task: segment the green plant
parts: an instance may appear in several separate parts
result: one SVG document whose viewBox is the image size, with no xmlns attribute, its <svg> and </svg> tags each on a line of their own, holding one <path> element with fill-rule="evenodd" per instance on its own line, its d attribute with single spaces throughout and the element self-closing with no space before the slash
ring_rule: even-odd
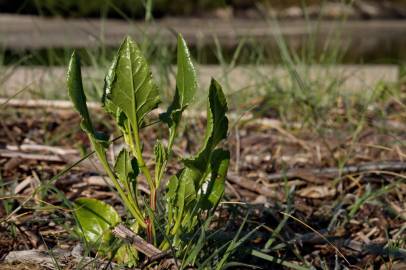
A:
<svg viewBox="0 0 406 270">
<path fill-rule="evenodd" d="M 168 162 L 173 156 L 172 149 L 178 128 L 182 121 L 182 113 L 192 101 L 197 88 L 196 73 L 186 43 L 180 34 L 178 38 L 176 88 L 173 100 L 166 112 L 160 115 L 160 120 L 169 128 L 169 136 L 167 146 L 158 140 L 154 146 L 155 164 L 154 173 L 147 167 L 143 155 L 143 147 L 140 137 L 140 131 L 145 125 L 147 114 L 157 107 L 160 101 L 158 89 L 153 81 L 149 66 L 135 43 L 128 36 L 123 42 L 105 78 L 104 94 L 102 100 L 105 111 L 112 115 L 124 139 L 126 147 L 116 156 L 114 166 L 110 165 L 105 151 L 109 144 L 106 136 L 95 130 L 86 105 L 86 97 L 84 93 L 81 76 L 80 59 L 76 53 L 72 54 L 67 77 L 69 93 L 74 106 L 81 116 L 81 127 L 87 134 L 98 158 L 112 182 L 128 213 L 128 224 L 135 232 L 146 236 L 149 242 L 159 246 L 163 251 L 173 247 L 179 257 L 183 255 L 188 237 L 198 230 L 203 217 L 211 215 L 216 208 L 224 192 L 224 184 L 229 162 L 229 152 L 216 146 L 227 136 L 228 125 L 226 100 L 220 85 L 213 78 L 209 90 L 207 112 L 207 125 L 203 143 L 197 154 L 191 157 L 182 159 L 183 167 L 176 175 L 172 175 L 169 179 L 167 191 L 164 196 L 158 192 L 165 175 Z M 113 207 L 95 199 L 81 198 L 76 201 L 75 216 L 78 222 L 78 231 L 91 246 L 97 247 L 99 252 L 113 256 L 118 260 L 129 262 L 137 260 L 137 254 L 129 245 L 121 244 L 113 253 L 109 253 L 110 248 L 115 241 L 110 229 L 122 221 Z M 149 187 L 150 197 L 145 199 L 137 189 L 139 174 L 143 175 Z M 158 200 L 163 202 L 163 210 L 157 207 Z"/>
</svg>

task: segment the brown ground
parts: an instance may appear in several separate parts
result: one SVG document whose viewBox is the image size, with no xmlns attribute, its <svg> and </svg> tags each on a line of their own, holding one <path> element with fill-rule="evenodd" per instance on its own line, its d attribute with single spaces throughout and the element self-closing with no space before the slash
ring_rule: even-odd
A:
<svg viewBox="0 0 406 270">
<path fill-rule="evenodd" d="M 219 213 L 222 218 L 217 221 L 218 227 L 226 230 L 222 237 L 232 237 L 248 210 L 249 225 L 244 230 L 248 231 L 262 222 L 266 226 L 259 230 L 239 251 L 237 259 L 246 263 L 269 266 L 267 262 L 246 254 L 251 248 L 262 249 L 278 225 L 286 217 L 280 212 L 285 212 L 298 219 L 289 218 L 270 249 L 269 254 L 293 262 L 301 262 L 300 257 L 318 268 L 324 263 L 333 269 L 336 261 L 341 265 L 355 265 L 363 269 L 387 269 L 405 262 L 406 214 L 406 185 L 405 181 L 406 161 L 405 107 L 395 101 L 390 101 L 384 107 L 385 117 L 379 116 L 384 112 L 372 109 L 367 115 L 365 125 L 355 128 L 356 123 L 345 119 L 345 110 L 337 110 L 320 132 L 295 124 L 285 125 L 275 119 L 265 119 L 236 124 L 231 121 L 229 140 L 226 144 L 233 154 L 228 177 L 226 200 L 247 202 L 247 205 L 223 204 Z M 108 201 L 121 209 L 118 198 L 104 182 L 98 180 L 97 165 L 88 162 L 74 168 L 32 196 L 32 191 L 42 183 L 44 185 L 66 166 L 79 158 L 79 152 L 71 151 L 67 154 L 59 155 L 55 152 L 18 149 L 12 153 L 37 154 L 37 156 L 7 157 L 12 151 L 4 151 L 7 145 L 50 145 L 64 149 L 77 150 L 88 145 L 87 137 L 78 129 L 79 121 L 77 115 L 69 111 L 46 111 L 41 109 L 19 110 L 9 108 L 1 112 L 0 145 L 1 191 L 0 212 L 1 222 L 0 233 L 0 262 L 10 250 L 40 249 L 57 247 L 70 250 L 76 242 L 70 231 L 74 223 L 61 195 L 70 200 L 83 196 L 89 196 Z M 204 120 L 188 121 L 188 127 L 176 145 L 175 153 L 191 153 L 196 146 L 204 128 Z M 147 159 L 151 158 L 151 151 L 155 137 L 163 133 L 163 126 L 152 126 L 143 131 Z M 111 129 L 111 122 L 104 120 L 98 127 L 103 130 Z M 351 171 L 345 171 L 348 167 L 335 171 L 339 164 L 356 167 Z M 18 269 L 13 266 L 0 263 L 0 269 Z M 17 185 L 18 193 L 7 199 L 10 190 L 15 190 Z M 170 164 L 171 171 L 175 171 L 177 164 Z M 27 266 L 20 266 L 24 269 L 37 269 Z M 28 183 L 25 187 L 20 186 L 24 180 Z M 54 157 L 55 161 L 45 161 Z M 388 243 L 396 248 L 388 248 Z"/>
</svg>

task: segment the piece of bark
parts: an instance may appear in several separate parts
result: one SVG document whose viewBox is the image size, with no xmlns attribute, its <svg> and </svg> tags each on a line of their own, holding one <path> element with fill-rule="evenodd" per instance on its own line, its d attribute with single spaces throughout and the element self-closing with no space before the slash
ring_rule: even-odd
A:
<svg viewBox="0 0 406 270">
<path fill-rule="evenodd" d="M 147 242 L 142 238 L 126 227 L 122 224 L 118 224 L 112 231 L 115 236 L 133 245 L 140 252 L 144 254 L 149 258 L 151 258 L 159 255 L 163 252 L 151 244 Z"/>
<path fill-rule="evenodd" d="M 170 253 L 170 251 L 162 251 L 146 241 L 131 230 L 122 224 L 118 224 L 112 231 L 115 236 L 123 240 L 128 243 L 132 244 L 136 250 L 146 255 L 148 259 L 145 263 L 142 264 L 141 268 L 144 269 L 145 267 L 153 262 L 159 262 L 159 266 L 158 269 L 179 270 L 175 258 L 166 258 Z"/>
</svg>

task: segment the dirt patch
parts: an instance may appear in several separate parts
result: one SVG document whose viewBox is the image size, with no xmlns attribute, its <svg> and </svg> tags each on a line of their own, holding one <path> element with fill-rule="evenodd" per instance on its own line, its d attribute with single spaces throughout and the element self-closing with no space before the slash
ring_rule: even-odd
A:
<svg viewBox="0 0 406 270">
<path fill-rule="evenodd" d="M 405 208 L 406 186 L 405 181 L 406 135 L 403 124 L 405 109 L 393 100 L 384 105 L 385 118 L 378 117 L 382 110 L 371 111 L 367 121 L 359 127 L 349 121 L 333 121 L 326 123 L 322 132 L 292 123 L 286 124 L 277 119 L 260 119 L 233 125 L 226 145 L 232 153 L 225 200 L 229 202 L 239 202 L 244 204 L 222 204 L 212 228 L 225 231 L 214 241 L 218 243 L 230 241 L 248 213 L 249 224 L 244 229 L 245 234 L 258 224 L 264 224 L 232 258 L 241 262 L 270 267 L 270 262 L 252 256 L 250 251 L 255 249 L 292 263 L 319 267 L 339 265 L 355 265 L 362 268 L 372 267 L 376 269 L 401 263 L 405 256 Z M 123 214 L 123 210 L 117 197 L 102 177 L 96 161 L 82 163 L 56 178 L 57 174 L 80 158 L 80 151 L 89 147 L 87 137 L 79 130 L 79 119 L 74 112 L 63 110 L 15 110 L 10 108 L 1 112 L 0 146 L 1 182 L 1 199 L 0 261 L 11 250 L 72 248 L 79 242 L 72 232 L 74 223 L 67 203 L 79 197 L 92 197 L 107 201 L 114 206 Z M 183 137 L 176 141 L 175 153 L 192 153 L 197 147 L 205 126 L 205 119 L 187 120 L 188 127 L 183 130 Z M 163 126 L 155 125 L 145 129 L 142 133 L 145 155 L 151 164 L 154 138 L 166 133 Z M 112 130 L 112 123 L 103 116 L 97 114 L 97 129 L 107 131 Z M 178 168 L 176 164 L 169 164 L 170 172 L 175 173 Z M 275 261 L 272 265 L 277 269 L 282 266 Z M 29 269 L 23 265 L 13 269 Z M 40 187 L 41 192 L 32 193 Z M 120 147 L 120 142 L 116 142 L 115 147 Z"/>
</svg>

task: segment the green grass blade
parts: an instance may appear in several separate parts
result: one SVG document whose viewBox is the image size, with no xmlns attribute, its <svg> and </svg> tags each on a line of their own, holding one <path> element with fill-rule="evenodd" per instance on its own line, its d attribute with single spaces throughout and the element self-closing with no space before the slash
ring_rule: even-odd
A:
<svg viewBox="0 0 406 270">
<path fill-rule="evenodd" d="M 251 254 L 256 257 L 266 260 L 275 264 L 279 264 L 288 268 L 288 269 L 303 270 L 311 270 L 311 268 L 301 266 L 297 264 L 289 262 L 283 260 L 272 256 L 261 252 L 256 250 L 252 250 Z"/>
</svg>

